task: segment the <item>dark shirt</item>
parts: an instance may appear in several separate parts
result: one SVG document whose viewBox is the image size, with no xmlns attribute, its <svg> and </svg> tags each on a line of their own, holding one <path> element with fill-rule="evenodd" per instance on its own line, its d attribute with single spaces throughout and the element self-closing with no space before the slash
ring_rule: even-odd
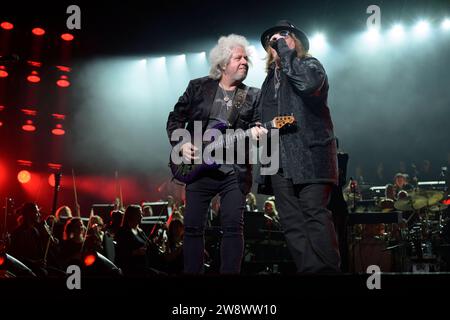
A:
<svg viewBox="0 0 450 320">
<path fill-rule="evenodd" d="M 125 228 L 121 227 L 117 233 L 115 238 L 117 242 L 116 253 L 116 262 L 119 267 L 123 268 L 125 272 L 129 271 L 133 273 L 141 271 L 148 267 L 148 262 L 147 255 L 137 255 L 133 254 L 134 251 L 142 247 L 147 247 L 147 241 L 145 235 L 143 235 L 143 231 L 139 231 L 138 234 L 134 234 L 130 228 Z"/>
<path fill-rule="evenodd" d="M 267 84 L 268 82 L 267 91 L 265 98 L 262 102 L 262 119 L 268 119 L 266 120 L 273 119 L 276 115 L 277 117 L 278 109 L 278 97 L 276 94 L 274 80 L 275 82 L 275 78 L 274 76 L 275 70 L 269 72 L 268 77 Z"/>
<path fill-rule="evenodd" d="M 275 88 L 276 79 L 275 76 L 275 67 L 269 71 L 267 83 L 268 83 L 267 88 L 265 99 L 262 102 L 261 110 L 262 114 L 262 118 L 266 122 L 271 120 L 275 117 L 279 115 L 279 103 L 278 94 L 279 88 L 277 91 Z M 272 146 L 271 145 L 270 141 L 270 133 L 268 136 L 268 147 Z M 279 160 L 279 166 L 281 172 L 282 168 L 281 158 Z M 268 156 L 271 156 L 270 148 L 267 153 Z"/>
<path fill-rule="evenodd" d="M 11 242 L 10 253 L 15 257 L 20 260 L 38 260 L 43 259 L 44 255 L 43 243 L 39 232 L 36 227 L 28 227 L 24 225 L 21 225 L 12 233 L 11 238 Z"/>
<path fill-rule="evenodd" d="M 211 128 L 215 127 L 219 123 L 227 124 L 228 118 L 229 111 L 231 107 L 227 107 L 227 105 L 224 99 L 225 96 L 223 92 L 224 90 L 219 86 L 218 86 L 212 107 L 210 112 L 208 125 L 207 128 Z M 228 173 L 234 172 L 234 168 L 232 164 L 227 164 L 223 163 L 218 169 L 220 171 L 225 174 L 230 174 Z M 235 90 L 231 91 L 226 91 L 228 97 L 232 100 L 235 94 Z M 224 148 L 223 152 L 224 160 L 225 160 L 226 151 Z"/>
<path fill-rule="evenodd" d="M 67 239 L 69 240 L 64 240 L 61 245 L 60 262 L 63 266 L 67 266 L 73 264 L 77 264 L 81 262 L 81 251 L 83 243 L 81 242 L 76 241 L 72 239 Z"/>
</svg>

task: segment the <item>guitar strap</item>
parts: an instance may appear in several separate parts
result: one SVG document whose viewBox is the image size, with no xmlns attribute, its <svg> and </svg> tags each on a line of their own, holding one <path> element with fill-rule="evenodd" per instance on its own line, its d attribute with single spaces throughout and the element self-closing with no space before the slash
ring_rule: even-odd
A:
<svg viewBox="0 0 450 320">
<path fill-rule="evenodd" d="M 232 107 L 228 110 L 227 125 L 229 128 L 233 127 L 239 115 L 239 112 L 241 107 L 244 103 L 247 95 L 248 89 L 249 88 L 245 85 L 243 84 L 238 87 L 235 95 L 233 101 Z"/>
</svg>

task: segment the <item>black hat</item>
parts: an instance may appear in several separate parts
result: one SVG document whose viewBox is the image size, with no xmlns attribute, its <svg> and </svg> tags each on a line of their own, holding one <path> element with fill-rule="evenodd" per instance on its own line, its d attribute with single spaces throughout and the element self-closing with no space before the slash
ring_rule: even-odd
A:
<svg viewBox="0 0 450 320">
<path fill-rule="evenodd" d="M 268 41 L 272 35 L 280 31 L 286 30 L 291 32 L 295 34 L 296 36 L 301 42 L 306 51 L 309 50 L 309 42 L 308 38 L 304 32 L 298 29 L 291 23 L 287 20 L 279 20 L 275 26 L 270 28 L 263 32 L 262 36 L 261 37 L 261 43 L 264 48 L 265 48 Z"/>
</svg>

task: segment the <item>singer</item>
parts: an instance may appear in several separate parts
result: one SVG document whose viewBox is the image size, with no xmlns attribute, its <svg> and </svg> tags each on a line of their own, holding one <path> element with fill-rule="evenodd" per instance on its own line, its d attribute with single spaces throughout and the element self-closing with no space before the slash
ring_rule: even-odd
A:
<svg viewBox="0 0 450 320">
<path fill-rule="evenodd" d="M 298 29 L 288 21 L 283 20 L 262 33 L 261 42 L 267 53 L 267 75 L 261 89 L 261 98 L 258 108 L 262 121 L 266 121 L 277 114 L 293 114 L 298 121 L 293 127 L 280 129 L 280 169 L 277 174 L 270 176 L 256 175 L 260 193 L 274 194 L 279 212 L 280 220 L 285 237 L 298 271 L 302 273 L 340 272 L 340 258 L 335 230 L 330 212 L 327 208 L 332 188 L 338 181 L 336 141 L 333 130 L 333 126 L 327 101 L 329 87 L 326 73 L 321 63 L 315 58 L 308 54 L 309 42 L 305 33 Z"/>
</svg>

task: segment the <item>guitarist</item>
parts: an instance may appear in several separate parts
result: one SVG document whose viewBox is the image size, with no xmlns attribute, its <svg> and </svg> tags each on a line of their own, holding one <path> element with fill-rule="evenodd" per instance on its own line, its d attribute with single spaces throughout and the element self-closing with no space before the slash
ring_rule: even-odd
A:
<svg viewBox="0 0 450 320">
<path fill-rule="evenodd" d="M 257 100 L 259 96 L 259 89 L 245 86 L 243 82 L 247 75 L 249 64 L 248 40 L 241 36 L 232 34 L 220 38 L 210 54 L 211 66 L 209 76 L 190 81 L 186 90 L 175 105 L 173 110 L 169 115 L 167 123 L 167 132 L 170 139 L 175 129 L 186 128 L 192 135 L 195 121 L 201 121 L 203 131 L 214 126 L 218 122 L 228 123 L 228 128 L 248 130 L 250 124 L 257 122 L 258 118 L 256 111 Z M 221 245 L 221 273 L 234 274 L 239 273 L 244 250 L 243 235 L 243 214 L 245 202 L 245 196 L 251 188 L 251 169 L 250 165 L 225 164 L 215 169 L 203 172 L 197 179 L 186 185 L 186 206 L 184 216 L 185 231 L 183 240 L 184 268 L 185 273 L 196 274 L 204 272 L 204 233 L 208 210 L 212 198 L 219 193 L 221 200 L 221 222 L 223 234 Z M 199 158 L 199 149 L 189 142 L 181 147 L 182 156 L 187 160 L 192 161 Z M 256 138 L 268 131 L 264 128 L 256 126 L 251 129 L 252 138 Z M 240 98 L 245 97 L 239 107 L 235 103 L 239 92 Z M 178 142 L 171 141 L 174 147 Z"/>
</svg>

